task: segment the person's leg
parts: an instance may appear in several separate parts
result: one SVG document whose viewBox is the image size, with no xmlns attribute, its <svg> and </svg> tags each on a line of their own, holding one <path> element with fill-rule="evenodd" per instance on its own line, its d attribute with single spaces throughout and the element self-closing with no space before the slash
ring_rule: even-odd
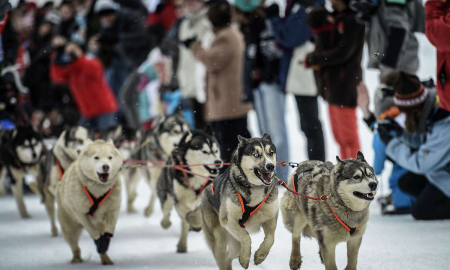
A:
<svg viewBox="0 0 450 270">
<path fill-rule="evenodd" d="M 207 126 L 206 125 L 204 117 L 204 104 L 200 103 L 195 99 L 193 99 L 193 103 L 194 103 L 193 109 L 195 125 L 197 129 L 203 129 Z"/>
<path fill-rule="evenodd" d="M 398 180 L 398 187 L 405 193 L 411 195 L 415 197 L 419 197 L 423 190 L 424 190 L 428 183 L 428 181 L 424 176 L 415 174 L 411 172 L 407 172 L 407 173 L 402 175 Z"/>
<path fill-rule="evenodd" d="M 104 130 L 105 130 L 110 127 L 117 125 L 117 120 L 115 112 L 110 114 L 102 115 L 96 118 L 97 125 L 97 129 Z"/>
<path fill-rule="evenodd" d="M 332 116 L 334 120 L 332 124 L 333 132 L 337 141 L 340 146 L 341 154 L 342 159 L 354 158 L 360 149 L 360 145 L 359 140 L 356 113 L 356 108 L 350 107 L 341 107 L 333 105 L 330 105 L 330 120 Z"/>
<path fill-rule="evenodd" d="M 319 118 L 319 114 L 317 96 L 295 96 L 299 114 L 301 129 L 305 135 L 307 139 L 307 146 L 308 156 L 309 160 L 316 160 L 325 161 L 325 151 L 324 138 L 322 126 L 321 122 Z"/>
<path fill-rule="evenodd" d="M 339 131 L 338 124 L 339 126 L 337 115 L 336 116 L 337 111 L 335 107 L 336 106 L 330 105 L 328 107 L 329 111 L 329 115 L 332 132 L 335 140 L 339 146 L 340 152 L 340 158 L 344 158 L 343 157 L 345 154 L 345 152 L 341 143 L 341 135 Z"/>
<path fill-rule="evenodd" d="M 393 167 L 390 178 L 389 179 L 389 187 L 392 191 L 391 195 L 392 195 L 393 204 L 395 207 L 395 209 L 407 208 L 411 208 L 412 204 L 414 200 L 414 197 L 406 193 L 401 190 L 398 183 L 400 178 L 404 175 L 407 171 L 396 164 L 394 164 Z"/>
<path fill-rule="evenodd" d="M 420 220 L 433 220 L 450 219 L 450 198 L 448 197 L 432 184 L 428 183 L 425 188 L 419 196 L 412 209 L 412 215 L 415 219 Z"/>
<path fill-rule="evenodd" d="M 258 124 L 261 135 L 267 132 L 268 132 L 266 125 L 265 110 L 264 102 L 263 98 L 263 94 L 262 89 L 258 88 L 254 90 L 253 91 L 253 96 L 254 100 L 253 102 L 254 108 L 256 112 L 258 121 Z"/>
<path fill-rule="evenodd" d="M 137 87 L 139 83 L 140 79 L 140 75 L 137 71 L 133 71 L 127 78 L 122 87 L 120 91 L 120 97 L 119 102 L 124 112 L 125 117 L 129 127 L 134 128 L 139 128 L 139 113 L 137 107 L 137 103 L 139 99 L 139 95 L 137 91 Z"/>
<path fill-rule="evenodd" d="M 288 139 L 285 121 L 285 94 L 281 90 L 279 84 L 271 84 L 261 83 L 260 89 L 262 93 L 262 97 L 264 110 L 264 120 L 266 124 L 267 133 L 270 134 L 277 151 L 277 161 L 289 161 L 289 154 Z M 277 175 L 282 179 L 288 179 L 289 168 L 277 164 Z"/>
</svg>

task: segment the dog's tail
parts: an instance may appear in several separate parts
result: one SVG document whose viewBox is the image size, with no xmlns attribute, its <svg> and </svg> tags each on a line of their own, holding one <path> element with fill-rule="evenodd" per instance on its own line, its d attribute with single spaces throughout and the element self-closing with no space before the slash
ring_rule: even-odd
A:
<svg viewBox="0 0 450 270">
<path fill-rule="evenodd" d="M 200 229 L 202 226 L 203 221 L 202 220 L 202 213 L 200 207 L 197 207 L 195 210 L 188 212 L 186 216 L 186 220 L 190 225 L 191 227 Z"/>
</svg>

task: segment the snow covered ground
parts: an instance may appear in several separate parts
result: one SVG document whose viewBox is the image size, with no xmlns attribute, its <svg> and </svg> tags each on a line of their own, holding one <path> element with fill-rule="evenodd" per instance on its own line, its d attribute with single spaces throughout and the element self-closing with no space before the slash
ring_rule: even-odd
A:
<svg viewBox="0 0 450 270">
<path fill-rule="evenodd" d="M 141 182 L 138 190 L 139 194 L 136 203 L 140 213 L 131 215 L 127 214 L 123 203 L 116 231 L 111 243 L 109 254 L 115 264 L 111 269 L 217 269 L 215 262 L 204 240 L 202 232 L 189 234 L 188 254 L 176 254 L 176 246 L 180 232 L 180 223 L 175 211 L 172 217 L 173 226 L 168 230 L 163 230 L 159 225 L 162 215 L 158 203 L 154 215 L 148 219 L 143 217 L 142 213 L 149 197 L 149 189 L 145 183 Z M 382 269 L 402 269 L 415 270 L 450 269 L 450 221 L 423 222 L 413 220 L 411 216 L 385 217 L 380 215 L 379 206 L 375 201 L 371 207 L 371 218 L 361 248 L 359 258 L 359 269 L 375 270 Z M 50 225 L 43 206 L 36 195 L 27 195 L 25 200 L 32 219 L 24 220 L 19 217 L 14 200 L 12 196 L 0 197 L 0 269 L 104 269 L 97 254 L 92 240 L 86 232 L 81 235 L 80 243 L 84 264 L 70 265 L 71 251 L 61 236 L 54 238 L 50 238 Z M 266 261 L 257 267 L 253 265 L 249 269 L 288 269 L 288 265 L 291 247 L 291 239 L 280 218 L 276 234 L 275 243 Z M 292 161 L 301 161 L 306 158 L 304 139 L 298 126 L 298 116 L 293 98 L 288 96 L 288 102 L 286 119 L 288 127 Z M 435 50 L 426 40 L 425 36 L 420 36 L 421 47 L 420 52 L 422 64 L 419 73 L 421 79 L 435 78 Z M 303 269 L 323 269 L 319 259 L 317 241 L 310 239 L 303 239 L 301 244 L 303 257 Z M 334 162 L 334 158 L 338 153 L 338 149 L 332 137 L 325 104 L 321 100 L 321 112 L 326 136 L 327 154 L 328 159 Z M 373 152 L 371 146 L 372 136 L 361 120 L 359 127 L 362 149 L 369 161 L 373 159 Z M 377 84 L 378 72 L 366 70 L 364 77 L 372 94 Z M 343 269 L 346 264 L 346 245 L 340 244 L 336 253 L 338 268 Z M 263 232 L 252 235 L 254 253 L 263 239 Z M 256 135 L 255 116 L 251 114 L 252 133 Z M 234 269 L 241 269 L 237 259 L 234 263 Z M 387 185 L 383 184 L 383 190 L 387 190 Z M 387 178 L 383 176 L 384 183 Z"/>
</svg>

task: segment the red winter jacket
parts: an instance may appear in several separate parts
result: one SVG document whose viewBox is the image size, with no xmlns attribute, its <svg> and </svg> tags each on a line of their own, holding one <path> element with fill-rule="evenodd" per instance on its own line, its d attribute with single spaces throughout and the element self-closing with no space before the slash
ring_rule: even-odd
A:
<svg viewBox="0 0 450 270">
<path fill-rule="evenodd" d="M 436 47 L 437 51 L 437 91 L 440 101 L 440 107 L 450 112 L 450 5 L 449 0 L 445 3 L 441 1 L 428 0 L 425 5 L 426 17 L 426 35 L 431 43 Z"/>
<path fill-rule="evenodd" d="M 104 70 L 101 62 L 97 59 L 87 59 L 84 55 L 72 63 L 66 66 L 62 66 L 53 64 L 51 66 L 50 74 L 53 81 L 58 83 L 67 84 L 69 87 L 82 116 L 87 118 L 91 118 L 118 111 L 118 103 L 113 93 L 104 77 Z"/>
</svg>

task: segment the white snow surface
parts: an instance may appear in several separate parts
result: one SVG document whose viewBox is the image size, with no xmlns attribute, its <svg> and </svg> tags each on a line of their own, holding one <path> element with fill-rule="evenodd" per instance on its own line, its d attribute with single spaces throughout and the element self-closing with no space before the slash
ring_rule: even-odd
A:
<svg viewBox="0 0 450 270">
<path fill-rule="evenodd" d="M 32 219 L 20 219 L 13 196 L 0 197 L 0 269 L 186 269 L 217 269 L 214 259 L 204 240 L 203 233 L 190 232 L 188 242 L 188 254 L 176 254 L 176 246 L 180 233 L 180 220 L 175 211 L 172 215 L 172 227 L 164 231 L 159 224 L 162 217 L 159 202 L 155 206 L 155 213 L 149 218 L 143 217 L 143 211 L 149 199 L 150 192 L 146 182 L 140 181 L 136 203 L 139 214 L 127 214 L 125 210 L 125 195 L 116 230 L 108 252 L 115 265 L 107 267 L 101 265 L 93 241 L 85 231 L 79 240 L 84 264 L 70 265 L 72 256 L 70 249 L 61 235 L 55 238 L 50 237 L 50 225 L 43 206 L 36 195 L 26 195 L 25 201 Z M 410 215 L 391 217 L 381 216 L 379 204 L 374 201 L 371 206 L 371 215 L 359 254 L 358 269 L 404 269 L 413 270 L 450 269 L 450 221 L 415 221 Z M 250 269 L 289 269 L 289 260 L 291 248 L 291 234 L 284 228 L 280 216 L 273 246 L 266 260 L 260 266 L 255 266 L 252 259 Z M 306 159 L 304 138 L 299 129 L 297 112 L 294 99 L 288 96 L 286 120 L 288 126 L 291 155 L 291 161 L 301 161 Z M 435 78 L 435 51 L 423 35 L 419 35 L 421 64 L 419 75 L 421 79 Z M 318 245 L 316 240 L 302 238 L 301 247 L 303 258 L 302 269 L 324 269 L 318 254 Z M 334 162 L 334 158 L 338 153 L 338 148 L 332 137 L 326 105 L 320 100 L 321 112 L 326 138 L 327 158 Z M 363 122 L 359 121 L 359 130 L 362 148 L 368 162 L 373 160 L 372 135 Z M 365 80 L 372 94 L 378 82 L 378 72 L 365 70 Z M 342 244 L 337 246 L 336 259 L 339 270 L 346 266 L 346 246 Z M 263 232 L 252 235 L 252 248 L 253 254 L 264 238 Z M 250 116 L 252 134 L 258 135 L 254 114 Z M 387 191 L 387 176 L 390 169 L 380 178 L 384 183 L 382 190 Z M 236 259 L 233 264 L 233 269 L 242 269 Z M 280 188 L 280 196 L 286 191 Z"/>
</svg>

